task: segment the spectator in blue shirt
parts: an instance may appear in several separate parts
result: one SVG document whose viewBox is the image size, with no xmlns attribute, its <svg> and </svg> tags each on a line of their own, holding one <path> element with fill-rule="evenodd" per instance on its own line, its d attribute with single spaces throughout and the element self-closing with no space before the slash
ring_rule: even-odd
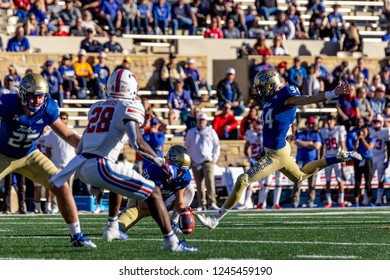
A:
<svg viewBox="0 0 390 280">
<path fill-rule="evenodd" d="M 152 15 L 153 13 L 154 25 L 154 31 L 156 35 L 160 34 L 160 30 L 162 34 L 166 34 L 166 29 L 168 28 L 168 24 L 171 20 L 171 4 L 167 2 L 165 1 L 167 0 L 159 0 L 153 4 Z"/>
<path fill-rule="evenodd" d="M 61 65 L 60 65 L 58 70 L 62 76 L 63 84 L 63 89 L 65 93 L 65 94 L 64 98 L 69 99 L 70 99 L 72 95 L 75 96 L 77 95 L 77 91 L 81 88 L 79 88 L 77 79 L 76 74 L 74 68 L 72 64 L 71 58 L 69 54 L 65 54 L 62 59 Z"/>
<path fill-rule="evenodd" d="M 189 113 L 188 109 L 192 109 L 193 105 L 193 100 L 191 99 L 190 92 L 184 89 L 184 79 L 179 79 L 175 81 L 175 89 L 169 92 L 167 99 L 169 111 L 169 124 L 172 125 L 175 120 L 180 118 L 182 123 L 185 123 L 190 112 Z"/>
<path fill-rule="evenodd" d="M 114 0 L 105 0 L 107 1 L 102 1 L 99 12 L 100 16 L 103 20 L 103 24 L 107 24 L 108 25 L 111 32 L 115 32 L 116 30 L 121 28 L 122 18 L 121 6 Z"/>
<path fill-rule="evenodd" d="M 54 62 L 51 60 L 47 60 L 44 66 L 45 68 L 41 73 L 41 75 L 45 78 L 48 83 L 50 96 L 58 102 L 59 107 L 63 107 L 63 102 L 64 94 L 62 84 L 63 82 L 62 77 L 60 73 L 57 69 L 54 68 Z"/>
<path fill-rule="evenodd" d="M 357 59 L 357 67 L 358 67 L 360 72 L 363 73 L 365 80 L 366 84 L 370 83 L 369 82 L 370 74 L 369 70 L 365 67 L 364 58 L 361 57 Z"/>
<path fill-rule="evenodd" d="M 333 5 L 333 12 L 329 14 L 328 15 L 328 21 L 331 27 L 333 33 L 333 37 L 331 39 L 332 42 L 336 42 L 340 41 L 342 33 L 346 32 L 345 31 L 345 24 L 344 20 L 342 16 L 339 12 L 340 5 L 336 3 L 336 4 Z"/>
<path fill-rule="evenodd" d="M 300 66 L 302 65 L 301 64 L 300 57 L 295 57 L 294 59 L 294 63 L 293 67 L 289 69 L 289 76 L 288 74 L 289 80 L 289 84 L 295 85 L 297 87 L 301 90 L 307 77 L 307 72 L 305 68 Z"/>
<path fill-rule="evenodd" d="M 142 0 L 138 3 L 137 8 L 137 19 L 136 17 L 138 32 L 148 34 L 150 34 L 151 29 L 150 24 L 153 20 L 152 13 L 152 5 L 149 0 Z"/>
<path fill-rule="evenodd" d="M 354 197 L 354 206 L 359 208 L 359 200 L 360 188 L 362 180 L 362 176 L 364 173 L 365 183 L 365 191 L 364 195 L 363 204 L 373 206 L 375 205 L 371 202 L 372 196 L 371 182 L 373 177 L 373 163 L 372 159 L 373 155 L 373 151 L 375 144 L 375 139 L 370 136 L 369 128 L 364 124 L 359 126 L 356 134 L 356 138 L 354 148 L 358 153 L 362 156 L 363 160 L 354 163 L 354 176 L 355 180 Z"/>
<path fill-rule="evenodd" d="M 204 78 L 200 77 L 200 75 L 198 71 L 195 67 L 195 60 L 191 58 L 187 60 L 187 65 L 184 69 L 184 72 L 187 78 L 185 79 L 185 83 L 187 87 L 191 91 L 191 95 L 193 99 L 197 99 L 201 98 L 200 94 L 199 92 L 200 88 L 205 87 L 207 90 L 209 95 L 211 91 L 211 87 L 210 85 Z"/>
<path fill-rule="evenodd" d="M 189 35 L 195 35 L 195 29 L 197 25 L 196 19 L 194 15 L 191 11 L 191 9 L 190 5 L 184 2 L 184 0 L 178 0 L 177 2 L 172 5 L 172 16 L 173 34 L 176 35 L 177 30 L 180 29 L 187 29 L 189 33 Z"/>
<path fill-rule="evenodd" d="M 166 137 L 165 132 L 161 131 L 160 130 L 161 123 L 160 122 L 157 118 L 152 118 L 150 122 L 151 128 L 150 126 L 150 130 L 143 135 L 144 140 L 147 142 L 157 155 L 157 156 L 162 157 L 164 156 L 163 150 L 166 139 Z M 149 165 L 154 164 L 148 160 L 143 159 L 142 168 L 146 169 Z"/>
<path fill-rule="evenodd" d="M 318 159 L 318 154 L 322 144 L 321 136 L 315 128 L 315 117 L 309 117 L 306 122 L 306 128 L 304 131 L 297 133 L 295 142 L 298 147 L 296 158 L 296 160 L 300 168 L 308 163 Z M 315 190 L 316 174 L 308 178 L 308 190 L 309 192 L 307 202 L 307 206 L 311 208 L 315 207 L 314 201 L 316 196 Z M 299 206 L 300 199 L 300 195 L 301 183 L 294 185 L 294 198 L 293 205 L 295 208 Z"/>
<path fill-rule="evenodd" d="M 105 64 L 107 56 L 105 52 L 100 52 L 98 56 L 98 58 L 99 62 L 93 68 L 96 78 L 95 80 L 97 84 L 97 89 L 94 90 L 98 93 L 99 100 L 100 99 L 106 99 L 106 97 L 105 93 L 107 81 L 110 74 L 110 70 Z"/>
<path fill-rule="evenodd" d="M 15 36 L 9 39 L 7 46 L 7 51 L 10 52 L 29 52 L 30 50 L 30 46 L 29 41 L 25 35 L 25 31 L 23 26 L 18 26 L 20 27 L 17 27 L 15 32 Z"/>
</svg>

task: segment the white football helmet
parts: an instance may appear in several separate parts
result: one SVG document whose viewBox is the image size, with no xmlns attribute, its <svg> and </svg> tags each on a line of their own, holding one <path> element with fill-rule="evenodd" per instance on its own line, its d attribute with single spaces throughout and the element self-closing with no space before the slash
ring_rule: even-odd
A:
<svg viewBox="0 0 390 280">
<path fill-rule="evenodd" d="M 138 94 L 137 96 L 139 86 L 137 80 L 135 76 L 131 71 L 127 69 L 122 68 L 115 71 L 109 78 L 107 82 L 107 93 L 109 97 L 119 98 L 124 99 L 134 100 L 138 98 Z"/>
</svg>

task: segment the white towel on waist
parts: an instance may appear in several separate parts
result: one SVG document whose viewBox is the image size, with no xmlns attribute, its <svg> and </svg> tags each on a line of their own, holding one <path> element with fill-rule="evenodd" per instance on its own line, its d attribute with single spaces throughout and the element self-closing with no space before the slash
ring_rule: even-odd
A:
<svg viewBox="0 0 390 280">
<path fill-rule="evenodd" d="M 70 177 L 75 171 L 77 168 L 79 166 L 87 160 L 86 158 L 80 155 L 77 155 L 65 166 L 63 170 L 51 177 L 50 181 L 49 182 L 54 184 L 57 188 L 61 187 Z"/>
</svg>

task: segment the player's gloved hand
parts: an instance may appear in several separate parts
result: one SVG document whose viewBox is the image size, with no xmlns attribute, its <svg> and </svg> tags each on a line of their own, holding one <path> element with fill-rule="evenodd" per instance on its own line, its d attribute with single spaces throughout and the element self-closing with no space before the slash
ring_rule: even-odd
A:
<svg viewBox="0 0 390 280">
<path fill-rule="evenodd" d="M 165 159 L 162 157 L 156 157 L 158 158 L 154 158 L 154 160 L 155 164 L 161 167 L 162 167 L 165 162 Z"/>
<path fill-rule="evenodd" d="M 169 182 L 172 180 L 172 175 L 173 175 L 169 164 L 168 162 L 164 162 L 161 167 L 162 168 L 164 173 L 165 173 L 165 177 L 168 183 Z"/>
<path fill-rule="evenodd" d="M 387 169 L 389 165 L 389 161 L 385 161 L 387 162 L 384 162 L 384 169 Z"/>
</svg>

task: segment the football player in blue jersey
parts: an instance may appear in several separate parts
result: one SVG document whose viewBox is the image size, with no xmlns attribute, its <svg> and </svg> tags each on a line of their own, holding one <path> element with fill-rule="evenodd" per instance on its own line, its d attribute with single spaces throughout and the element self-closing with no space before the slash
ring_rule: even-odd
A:
<svg viewBox="0 0 390 280">
<path fill-rule="evenodd" d="M 216 227 L 221 219 L 237 204 L 241 197 L 243 192 L 249 184 L 262 179 L 274 172 L 279 170 L 294 183 L 298 183 L 306 179 L 325 167 L 336 163 L 362 159 L 361 155 L 354 151 L 340 151 L 336 156 L 313 161 L 300 168 L 291 157 L 291 149 L 290 145 L 286 140 L 287 132 L 295 119 L 296 113 L 296 107 L 314 103 L 320 103 L 335 98 L 340 95 L 349 94 L 350 90 L 350 84 L 339 85 L 331 91 L 310 96 L 302 96 L 296 86 L 290 85 L 284 86 L 278 73 L 273 70 L 264 70 L 256 74 L 254 81 L 254 87 L 257 93 L 256 100 L 262 105 L 263 135 L 264 155 L 259 159 L 255 165 L 246 171 L 237 178 L 234 189 L 218 212 L 212 215 L 207 217 L 201 214 L 196 214 L 202 224 L 212 229 Z"/>
<path fill-rule="evenodd" d="M 47 81 L 41 75 L 34 73 L 30 73 L 23 77 L 20 83 L 18 94 L 4 94 L 0 96 L 0 178 L 4 178 L 8 173 L 15 172 L 21 174 L 29 178 L 53 192 L 56 196 L 61 213 L 68 226 L 71 236 L 71 245 L 78 247 L 89 247 L 93 248 L 97 246 L 83 235 L 80 228 L 79 220 L 76 205 L 67 182 L 58 188 L 49 183 L 49 178 L 58 172 L 53 162 L 37 149 L 36 140 L 41 134 L 46 125 L 49 125 L 60 137 L 76 148 L 80 140 L 80 136 L 67 127 L 59 118 L 59 111 L 57 103 L 49 97 Z"/>
<path fill-rule="evenodd" d="M 191 172 L 190 174 L 191 160 L 188 149 L 183 146 L 177 145 L 173 145 L 169 150 L 166 156 L 166 161 L 169 165 L 170 172 L 170 176 L 160 167 L 154 164 L 151 164 L 143 170 L 143 176 L 148 179 L 153 181 L 160 187 L 166 207 L 170 210 L 174 209 L 171 218 L 172 228 L 176 234 L 181 233 L 178 223 L 179 215 L 183 209 L 191 205 L 195 194 L 195 189 L 189 185 L 192 179 Z M 119 219 L 119 223 L 122 230 L 126 231 L 135 225 L 140 220 L 145 217 L 150 215 L 147 205 L 144 201 L 139 201 L 127 208 L 121 215 Z"/>
</svg>

